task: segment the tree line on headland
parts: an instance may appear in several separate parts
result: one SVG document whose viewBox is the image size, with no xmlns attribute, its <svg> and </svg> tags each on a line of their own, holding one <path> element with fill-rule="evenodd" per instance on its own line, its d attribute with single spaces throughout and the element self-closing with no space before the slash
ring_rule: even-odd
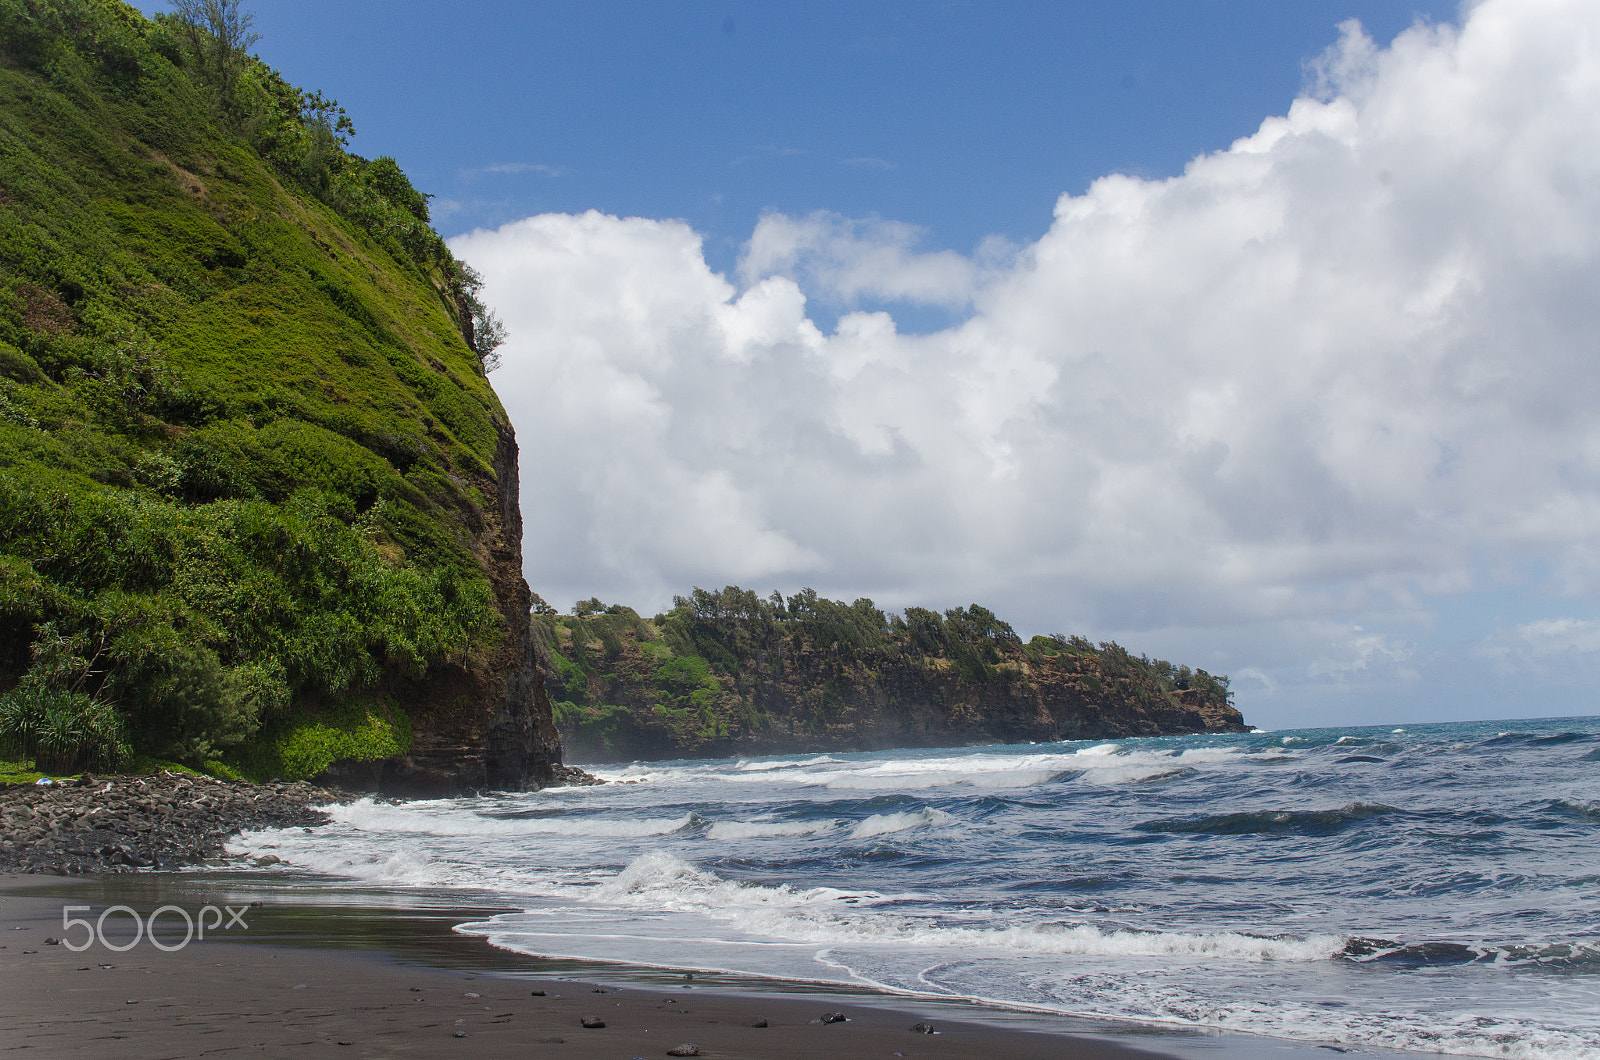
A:
<svg viewBox="0 0 1600 1060">
<path fill-rule="evenodd" d="M 979 604 L 938 612 L 918 607 L 887 614 L 870 600 L 833 601 L 807 589 L 786 598 L 733 587 L 676 597 L 671 611 L 646 619 L 627 606 L 581 601 L 565 617 L 544 604 L 533 614 L 534 642 L 569 760 L 585 762 L 916 746 L 936 746 L 1244 730 L 1225 677 L 1131 653 L 1113 641 L 1094 644 L 1080 636 L 1041 635 L 1024 642 L 1010 625 Z"/>
</svg>

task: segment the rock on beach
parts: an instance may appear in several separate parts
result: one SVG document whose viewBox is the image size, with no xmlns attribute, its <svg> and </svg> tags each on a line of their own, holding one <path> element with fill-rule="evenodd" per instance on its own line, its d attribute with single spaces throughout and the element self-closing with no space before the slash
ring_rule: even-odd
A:
<svg viewBox="0 0 1600 1060">
<path fill-rule="evenodd" d="M 244 830 L 323 824 L 329 816 L 312 807 L 336 801 L 336 795 L 304 782 L 277 782 L 259 785 L 163 772 L 152 776 L 83 777 L 50 785 L 17 784 L 0 787 L 0 871 L 69 875 L 173 867 L 220 857 L 226 839 Z"/>
</svg>

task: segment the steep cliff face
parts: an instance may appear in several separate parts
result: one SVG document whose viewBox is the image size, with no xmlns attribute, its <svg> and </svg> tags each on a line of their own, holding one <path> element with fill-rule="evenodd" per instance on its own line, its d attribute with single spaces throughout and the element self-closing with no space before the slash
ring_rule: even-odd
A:
<svg viewBox="0 0 1600 1060">
<path fill-rule="evenodd" d="M 419 680 L 390 672 L 382 684 L 388 695 L 407 710 L 412 726 L 412 745 L 407 753 L 366 762 L 334 761 L 318 779 L 345 788 L 370 789 L 401 796 L 447 796 L 482 790 L 530 790 L 552 785 L 563 751 L 535 654 L 527 617 L 532 595 L 521 570 L 521 524 L 517 446 L 510 424 L 501 425 L 492 476 L 475 484 L 485 501 L 473 550 L 493 586 L 496 607 L 510 634 L 488 655 L 470 666 L 447 664 L 434 666 Z"/>
<path fill-rule="evenodd" d="M 484 739 L 484 786 L 495 789 L 518 790 L 547 786 L 553 782 L 553 768 L 561 762 L 562 748 L 535 654 L 528 620 L 532 595 L 522 573 L 522 530 L 517 446 L 509 424 L 502 430 L 494 464 L 499 490 L 493 509 L 497 515 L 493 546 L 484 559 L 509 636 L 500 657 L 491 661 L 487 676 L 501 685 L 487 699 L 496 706 Z"/>
<path fill-rule="evenodd" d="M 1025 644 L 1002 622 L 977 605 L 940 614 L 913 609 L 904 616 L 886 616 L 863 600 L 850 605 L 808 597 L 779 606 L 733 588 L 685 600 L 670 614 L 645 621 L 622 607 L 570 617 L 538 616 L 533 624 L 567 753 L 578 762 L 963 745 L 1245 731 L 1243 718 L 1230 702 L 1226 679 L 1130 654 L 1115 644 L 1092 645 L 1080 638 L 1036 637 Z"/>
<path fill-rule="evenodd" d="M 365 159 L 347 150 L 344 112 L 241 53 L 218 65 L 207 29 L 148 19 L 116 0 L 0 0 L 0 753 L 50 756 L 51 769 L 117 768 L 143 756 L 289 778 L 321 776 L 407 794 L 548 784 L 561 751 L 529 636 L 529 589 L 522 578 L 517 444 L 474 337 L 476 280 L 429 226 L 427 203 L 391 159 Z M 52 724 L 70 737 L 41 736 Z"/>
</svg>

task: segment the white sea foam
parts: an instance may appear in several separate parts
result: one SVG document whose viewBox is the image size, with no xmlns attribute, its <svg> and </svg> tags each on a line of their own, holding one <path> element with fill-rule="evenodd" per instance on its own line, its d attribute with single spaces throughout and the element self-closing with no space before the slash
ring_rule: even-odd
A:
<svg viewBox="0 0 1600 1060">
<path fill-rule="evenodd" d="M 950 823 L 956 819 L 951 814 L 932 808 L 924 808 L 920 810 L 873 815 L 858 823 L 852 831 L 850 837 L 857 840 L 871 838 Z"/>
<path fill-rule="evenodd" d="M 806 822 L 750 821 L 718 821 L 713 823 L 707 832 L 707 838 L 713 840 L 731 840 L 751 838 L 774 838 L 812 835 L 833 830 L 839 825 L 835 820 Z"/>
<path fill-rule="evenodd" d="M 1195 960 L 1303 962 L 1329 960 L 1349 941 L 1340 935 L 1260 936 L 1227 931 L 1193 933 L 1125 928 L 1108 930 L 1089 924 L 1044 920 L 1004 927 L 964 927 L 876 908 L 888 902 L 896 907 L 909 897 L 845 891 L 830 887 L 796 888 L 735 882 L 667 854 L 654 853 L 638 858 L 616 876 L 586 890 L 580 897 L 585 906 L 649 912 L 649 923 L 617 920 L 617 931 L 648 931 L 659 937 L 703 938 L 707 931 L 693 922 L 667 923 L 658 918 L 662 911 L 695 914 L 734 925 L 747 940 L 838 945 L 877 945 L 927 950 L 978 949 L 997 952 L 1115 957 L 1175 957 Z M 535 923 L 542 933 L 550 928 L 547 915 L 508 914 L 493 919 L 498 934 L 514 935 L 513 925 Z"/>
<path fill-rule="evenodd" d="M 1599 1060 L 1600 1019 L 1590 958 L 1549 944 L 1592 922 L 1592 860 L 1581 845 L 1526 846 L 1530 868 L 1460 870 L 1422 851 L 1417 867 L 1346 846 L 1439 829 L 1428 808 L 1454 804 L 1427 785 L 1468 768 L 1501 771 L 1474 788 L 1468 808 L 1495 814 L 1513 840 L 1551 824 L 1583 829 L 1600 812 L 1599 791 L 1574 755 L 1533 757 L 1514 744 L 1487 764 L 1475 750 L 1487 728 L 1444 741 L 1404 779 L 1374 773 L 1360 797 L 1421 809 L 1325 836 L 1316 827 L 1191 833 L 1141 830 L 1145 822 L 1305 804 L 1303 777 L 1346 783 L 1330 756 L 1303 750 L 1340 734 L 1235 739 L 1214 737 L 645 764 L 596 772 L 628 783 L 476 799 L 333 807 L 326 827 L 246 834 L 229 851 L 278 855 L 291 870 L 313 870 L 432 896 L 473 888 L 517 898 L 527 912 L 478 927 L 497 944 L 524 952 L 931 992 L 1068 1014 L 1227 1029 L 1352 1045 L 1479 1055 Z M 1542 919 L 1526 938 L 1476 940 L 1461 925 L 1495 923 L 1538 902 Z M 1395 940 L 1387 959 L 1337 960 L 1346 923 L 1373 939 Z M 262 883 L 290 886 L 302 877 L 278 867 Z M 1369 743 L 1387 733 L 1350 731 L 1337 745 Z M 1426 952 L 1430 938 L 1480 955 Z M 899 858 L 896 849 L 938 856 Z"/>
<path fill-rule="evenodd" d="M 588 905 L 612 905 L 635 909 L 693 911 L 724 911 L 803 907 L 845 899 L 855 901 L 879 897 L 867 892 L 854 893 L 826 887 L 796 889 L 784 884 L 776 887 L 744 884 L 727 880 L 669 854 L 654 852 L 635 859 L 621 872 L 578 896 Z"/>
<path fill-rule="evenodd" d="M 839 763 L 839 759 L 824 755 L 798 761 L 782 760 L 765 760 L 761 761 L 739 760 L 733 768 L 741 772 L 762 772 L 774 770 L 799 769 L 813 767 L 818 765 Z"/>
<path fill-rule="evenodd" d="M 1184 770 L 1168 765 L 1133 765 L 1106 767 L 1085 771 L 1080 779 L 1084 782 L 1097 785 L 1111 785 L 1134 784 L 1181 774 Z"/>
<path fill-rule="evenodd" d="M 1338 1006 L 1284 997 L 1274 986 L 1278 976 L 1245 964 L 1240 972 L 1197 988 L 1183 969 L 1153 970 L 1137 976 L 1027 975 L 1026 989 L 1038 1007 L 1078 1015 L 1273 1035 L 1343 1045 L 1451 1055 L 1516 1058 L 1520 1060 L 1600 1060 L 1600 1047 L 1579 1021 L 1562 1028 L 1549 1027 L 1512 1015 L 1488 1016 L 1481 1011 L 1461 1010 L 1440 1014 L 1426 1001 L 1421 1004 L 1390 994 L 1382 998 L 1346 996 Z M 928 984 L 966 994 L 982 993 L 980 984 L 961 978 L 964 967 L 945 977 L 938 968 L 927 979 Z"/>
<path fill-rule="evenodd" d="M 1036 787 L 1079 775 L 1093 784 L 1133 783 L 1172 772 L 1173 768 L 1201 768 L 1273 760 L 1239 747 L 1217 746 L 1176 749 L 1132 749 L 1121 743 L 1109 742 L 1066 750 L 1023 753 L 974 752 L 914 755 L 858 756 L 847 760 L 828 756 L 674 765 L 633 765 L 616 772 L 594 771 L 605 780 L 702 788 L 707 784 L 813 788 L 841 791 L 921 791 L 945 786 L 1003 790 Z"/>
<path fill-rule="evenodd" d="M 225 851 L 236 857 L 276 856 L 286 866 L 371 882 L 402 886 L 448 886 L 455 882 L 450 865 L 438 861 L 428 852 L 414 843 L 391 844 L 381 848 L 345 843 L 320 842 L 296 829 L 244 833 L 225 845 Z"/>
<path fill-rule="evenodd" d="M 664 835 L 684 829 L 696 822 L 692 814 L 671 818 L 649 817 L 612 818 L 592 814 L 536 816 L 495 816 L 469 810 L 433 808 L 418 804 L 394 805 L 361 798 L 347 805 L 326 807 L 335 822 L 367 832 L 395 834 L 416 834 L 446 837 L 477 836 L 587 836 L 599 838 L 633 838 Z"/>
<path fill-rule="evenodd" d="M 936 787 L 959 786 L 998 789 L 1030 787 L 1059 778 L 1065 770 L 1046 765 L 1038 768 L 1012 768 L 996 767 L 988 763 L 975 763 L 979 768 L 951 768 L 910 771 L 842 773 L 829 778 L 825 786 L 831 790 L 848 791 L 921 791 Z"/>
</svg>

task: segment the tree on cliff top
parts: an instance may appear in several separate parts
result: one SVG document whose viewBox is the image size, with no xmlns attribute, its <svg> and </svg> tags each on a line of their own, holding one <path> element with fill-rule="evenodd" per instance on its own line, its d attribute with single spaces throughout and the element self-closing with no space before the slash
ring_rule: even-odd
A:
<svg viewBox="0 0 1600 1060">
<path fill-rule="evenodd" d="M 241 0 L 170 0 L 183 42 L 202 81 L 212 89 L 212 105 L 223 114 L 231 113 L 235 105 L 240 77 L 252 61 L 246 50 L 261 38 L 251 31 L 254 16 L 244 11 Z"/>
</svg>

